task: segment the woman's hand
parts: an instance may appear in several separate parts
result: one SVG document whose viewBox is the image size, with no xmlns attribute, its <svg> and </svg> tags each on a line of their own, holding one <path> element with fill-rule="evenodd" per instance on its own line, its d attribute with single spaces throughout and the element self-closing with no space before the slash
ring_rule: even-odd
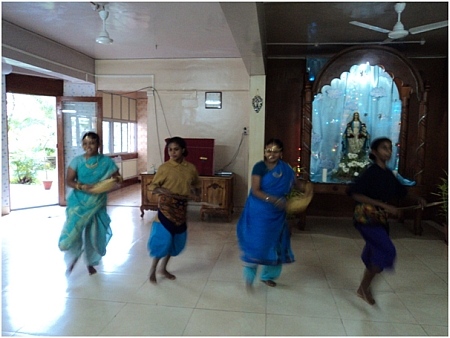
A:
<svg viewBox="0 0 450 338">
<path fill-rule="evenodd" d="M 382 207 L 385 211 L 394 216 L 399 217 L 401 214 L 401 209 L 400 211 L 397 207 L 390 205 L 386 204 L 386 205 Z"/>
<path fill-rule="evenodd" d="M 161 194 L 169 197 L 181 199 L 185 199 L 188 197 L 181 195 L 172 193 L 169 189 L 164 188 L 160 187 L 158 187 L 153 190 L 152 191 L 153 194 Z"/>
<path fill-rule="evenodd" d="M 84 191 L 84 192 L 94 194 L 94 193 L 89 190 L 94 186 L 90 184 L 81 184 L 79 190 Z"/>
<path fill-rule="evenodd" d="M 286 199 L 282 197 L 281 197 L 277 199 L 276 200 L 273 204 L 279 209 L 283 210 L 286 209 L 287 203 Z"/>
<path fill-rule="evenodd" d="M 427 202 L 424 198 L 420 197 L 418 197 L 417 200 L 418 204 L 421 206 L 422 210 L 424 209 L 427 203 Z"/>
<path fill-rule="evenodd" d="M 195 202 L 201 202 L 201 196 L 197 195 L 191 195 L 191 199 Z"/>
<path fill-rule="evenodd" d="M 117 184 L 122 184 L 123 182 L 123 180 L 122 175 L 121 177 L 118 173 L 117 175 L 113 175 L 112 178 L 114 178 Z"/>
<path fill-rule="evenodd" d="M 153 190 L 152 191 L 153 194 L 161 194 L 169 196 L 172 196 L 172 193 L 168 189 L 160 187 L 158 187 Z"/>
</svg>

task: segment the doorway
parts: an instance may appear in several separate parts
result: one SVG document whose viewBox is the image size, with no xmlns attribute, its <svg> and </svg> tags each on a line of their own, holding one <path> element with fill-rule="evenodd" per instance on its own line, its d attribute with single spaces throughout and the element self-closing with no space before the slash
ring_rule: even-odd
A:
<svg viewBox="0 0 450 338">
<path fill-rule="evenodd" d="M 42 206 L 57 205 L 59 201 L 58 196 L 58 170 L 56 104 L 56 97 L 31 95 L 11 93 L 7 93 L 8 139 L 8 154 L 10 190 L 10 200 L 11 210 L 15 210 Z"/>
</svg>

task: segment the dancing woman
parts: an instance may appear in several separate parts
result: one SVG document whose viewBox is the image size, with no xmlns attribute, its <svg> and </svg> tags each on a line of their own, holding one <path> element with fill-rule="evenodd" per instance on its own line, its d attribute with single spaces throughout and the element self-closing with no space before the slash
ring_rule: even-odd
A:
<svg viewBox="0 0 450 338">
<path fill-rule="evenodd" d="M 113 177 L 117 183 L 122 183 L 122 178 L 114 161 L 108 157 L 98 153 L 100 142 L 99 135 L 93 132 L 87 132 L 82 139 L 82 146 L 85 153 L 76 157 L 71 161 L 67 170 L 66 185 L 74 189 L 67 198 L 66 219 L 59 240 L 59 249 L 65 252 L 65 260 L 68 265 L 68 274 L 72 271 L 80 256 L 85 252 L 85 261 L 90 275 L 97 273 L 94 266 L 98 265 L 100 260 L 106 253 L 106 247 L 112 235 L 110 224 L 111 220 L 107 212 L 107 191 L 97 193 L 93 185 Z"/>
</svg>

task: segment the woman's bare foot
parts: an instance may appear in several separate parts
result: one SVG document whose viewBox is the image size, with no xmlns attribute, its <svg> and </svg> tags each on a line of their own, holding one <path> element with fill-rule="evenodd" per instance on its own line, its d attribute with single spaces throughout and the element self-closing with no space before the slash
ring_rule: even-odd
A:
<svg viewBox="0 0 450 338">
<path fill-rule="evenodd" d="M 268 286 L 273 287 L 275 287 L 276 286 L 276 282 L 275 282 L 271 280 L 261 280 L 262 282 Z"/>
<path fill-rule="evenodd" d="M 150 283 L 155 284 L 157 284 L 155 268 L 151 268 L 150 272 L 150 276 L 149 279 Z"/>
<path fill-rule="evenodd" d="M 376 304 L 375 303 L 375 300 L 374 300 L 372 295 L 370 291 L 371 290 L 365 290 L 360 286 L 357 291 L 357 295 L 369 304 L 372 305 Z"/>
<path fill-rule="evenodd" d="M 89 275 L 92 275 L 97 273 L 96 269 L 92 266 L 88 266 L 88 269 Z"/>
<path fill-rule="evenodd" d="M 176 276 L 170 273 L 165 269 L 161 270 L 160 273 L 164 275 L 167 279 L 171 280 L 175 280 L 176 278 Z"/>
<path fill-rule="evenodd" d="M 78 260 L 78 258 L 75 258 L 77 259 L 73 259 L 75 260 L 71 263 L 66 272 L 67 275 L 71 275 L 70 274 L 73 270 Z"/>
</svg>

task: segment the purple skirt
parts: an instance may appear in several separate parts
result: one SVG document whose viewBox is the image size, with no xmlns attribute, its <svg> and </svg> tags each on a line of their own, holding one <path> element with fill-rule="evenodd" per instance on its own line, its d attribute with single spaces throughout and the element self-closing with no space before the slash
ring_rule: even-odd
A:
<svg viewBox="0 0 450 338">
<path fill-rule="evenodd" d="M 396 250 L 394 245 L 392 242 L 386 229 L 381 226 L 367 225 L 362 225 L 358 224 L 357 228 L 366 243 L 361 256 L 362 260 L 367 268 L 370 270 L 376 266 L 382 271 L 385 269 L 392 269 L 396 258 Z"/>
</svg>

